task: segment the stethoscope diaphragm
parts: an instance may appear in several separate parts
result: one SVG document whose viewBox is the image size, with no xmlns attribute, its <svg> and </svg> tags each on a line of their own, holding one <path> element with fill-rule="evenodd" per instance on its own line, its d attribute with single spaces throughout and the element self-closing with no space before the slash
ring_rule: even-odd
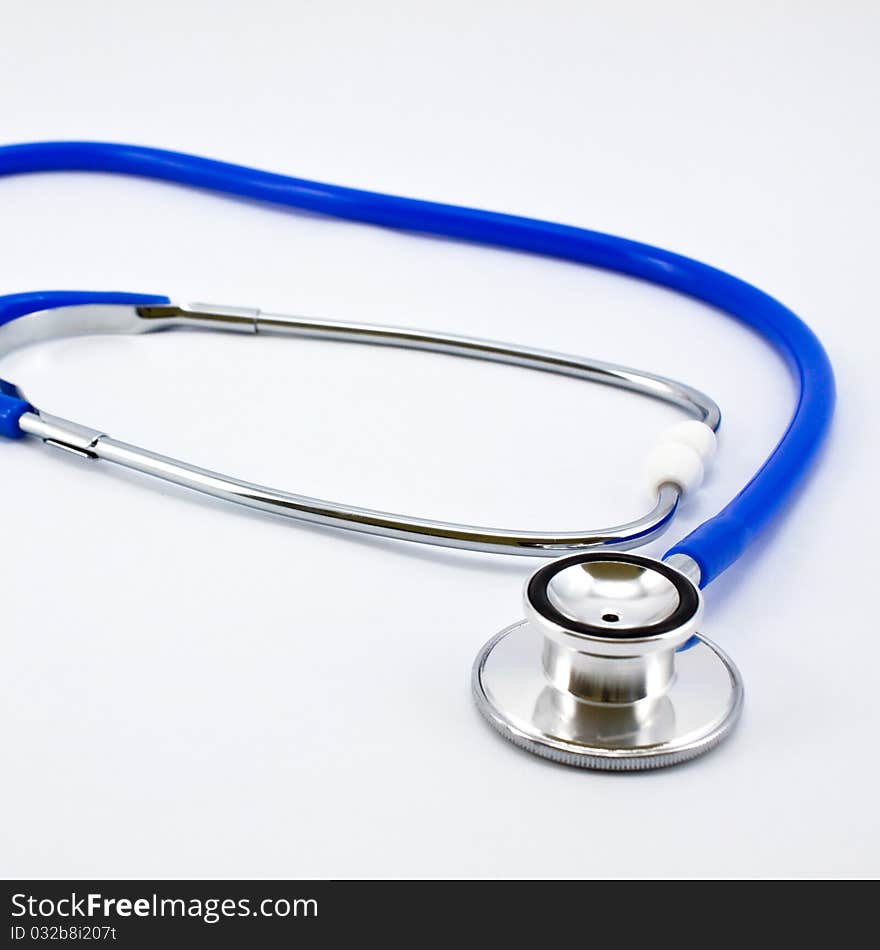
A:
<svg viewBox="0 0 880 950">
<path fill-rule="evenodd" d="M 554 561 L 538 570 L 525 585 L 525 619 L 501 631 L 480 650 L 473 668 L 473 691 L 479 710 L 504 737 L 533 753 L 565 764 L 608 770 L 637 770 L 671 765 L 697 756 L 716 746 L 734 727 L 742 709 L 743 689 L 739 671 L 721 649 L 696 632 L 702 615 L 702 597 L 694 582 L 669 564 L 625 553 L 589 552 Z"/>
</svg>

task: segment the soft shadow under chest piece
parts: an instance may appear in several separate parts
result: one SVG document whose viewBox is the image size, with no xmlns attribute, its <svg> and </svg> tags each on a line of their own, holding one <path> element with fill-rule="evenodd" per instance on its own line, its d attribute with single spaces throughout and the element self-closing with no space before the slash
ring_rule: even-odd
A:
<svg viewBox="0 0 880 950">
<path fill-rule="evenodd" d="M 702 596 L 694 582 L 667 563 L 626 553 L 582 553 L 555 561 L 539 569 L 525 585 L 525 619 L 495 635 L 479 652 L 473 670 L 473 690 L 480 711 L 503 736 L 532 753 L 566 764 L 607 770 L 637 770 L 672 765 L 709 751 L 731 731 L 741 712 L 743 693 L 740 673 L 721 649 L 696 633 L 703 612 Z"/>
</svg>

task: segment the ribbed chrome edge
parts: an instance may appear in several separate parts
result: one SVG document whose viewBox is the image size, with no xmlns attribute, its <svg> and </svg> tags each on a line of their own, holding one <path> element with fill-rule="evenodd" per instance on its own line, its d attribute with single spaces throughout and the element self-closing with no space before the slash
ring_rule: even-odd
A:
<svg viewBox="0 0 880 950">
<path fill-rule="evenodd" d="M 569 745 L 562 742 L 537 741 L 507 721 L 492 705 L 482 686 L 481 674 L 486 661 L 495 645 L 517 627 L 518 622 L 501 631 L 486 643 L 478 654 L 472 668 L 471 684 L 474 701 L 480 713 L 499 734 L 518 747 L 538 756 L 561 764 L 587 769 L 607 771 L 646 771 L 680 764 L 698 757 L 712 750 L 730 734 L 738 723 L 743 708 L 744 694 L 742 679 L 735 665 L 726 653 L 714 643 L 701 636 L 697 638 L 715 651 L 726 666 L 733 682 L 734 701 L 727 715 L 711 732 L 676 749 L 670 750 L 655 750 L 620 751 Z"/>
</svg>

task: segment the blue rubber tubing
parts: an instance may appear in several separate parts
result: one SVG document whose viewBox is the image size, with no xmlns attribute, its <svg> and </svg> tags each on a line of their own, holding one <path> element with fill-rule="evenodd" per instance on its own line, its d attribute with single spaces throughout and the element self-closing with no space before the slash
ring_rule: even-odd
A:
<svg viewBox="0 0 880 950">
<path fill-rule="evenodd" d="M 118 173 L 162 180 L 350 220 L 542 255 L 606 269 L 652 282 L 704 302 L 732 316 L 764 337 L 785 360 L 797 387 L 796 407 L 784 435 L 756 474 L 730 503 L 667 552 L 688 554 L 700 566 L 703 587 L 735 561 L 791 500 L 816 456 L 829 429 L 835 401 L 834 375 L 826 351 L 807 325 L 789 309 L 759 289 L 723 271 L 687 257 L 635 241 L 575 227 L 535 219 L 324 184 L 171 151 L 131 145 L 91 142 L 43 142 L 0 146 L 0 175 L 65 171 Z M 80 301 L 116 296 L 83 293 Z M 0 297 L 0 323 L 5 301 Z"/>
</svg>

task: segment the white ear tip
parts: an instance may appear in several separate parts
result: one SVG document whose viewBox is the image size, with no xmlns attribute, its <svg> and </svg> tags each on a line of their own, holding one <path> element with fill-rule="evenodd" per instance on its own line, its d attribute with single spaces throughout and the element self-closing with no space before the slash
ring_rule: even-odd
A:
<svg viewBox="0 0 880 950">
<path fill-rule="evenodd" d="M 705 423 L 692 419 L 675 424 L 663 432 L 658 444 L 673 443 L 681 443 L 690 447 L 699 455 L 705 465 L 709 465 L 714 458 L 717 448 L 717 438 L 715 432 Z"/>
<path fill-rule="evenodd" d="M 666 442 L 655 447 L 648 457 L 646 469 L 650 488 L 656 493 L 662 484 L 669 483 L 677 485 L 683 493 L 696 491 L 702 483 L 704 474 L 704 466 L 700 455 L 692 448 L 682 442 Z"/>
</svg>

